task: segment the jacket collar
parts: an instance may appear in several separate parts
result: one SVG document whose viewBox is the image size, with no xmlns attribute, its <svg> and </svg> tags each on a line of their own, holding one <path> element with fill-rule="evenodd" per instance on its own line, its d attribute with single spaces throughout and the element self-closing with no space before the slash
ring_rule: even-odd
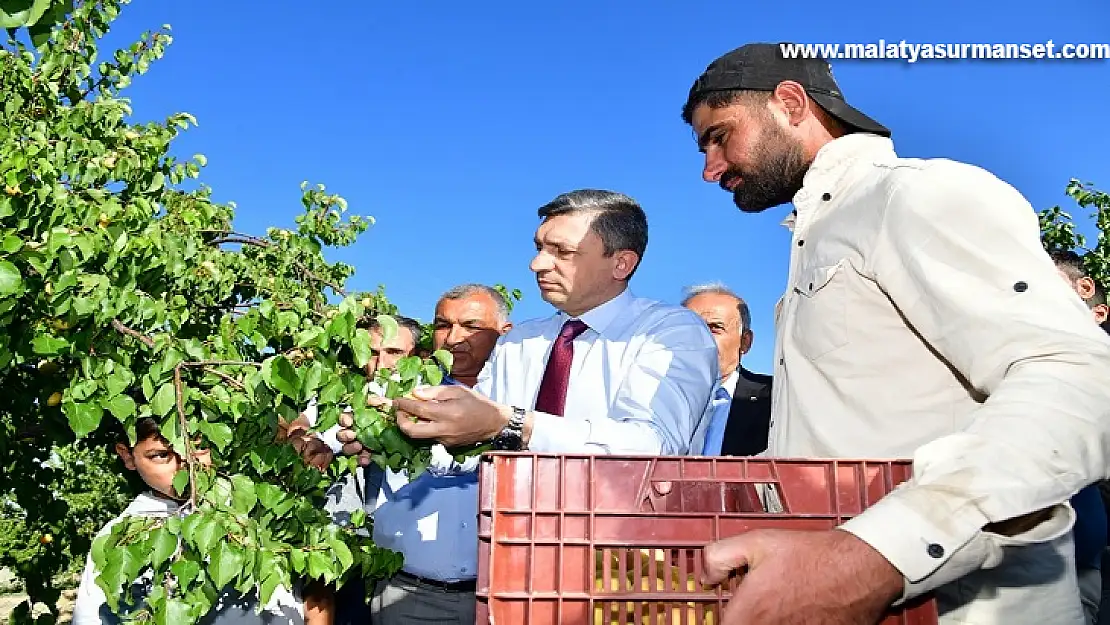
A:
<svg viewBox="0 0 1110 625">
<path fill-rule="evenodd" d="M 780 223 L 792 232 L 798 224 L 800 210 L 803 217 L 808 219 L 816 206 L 822 205 L 826 193 L 833 197 L 843 188 L 843 184 L 854 164 L 862 159 L 873 159 L 883 155 L 894 155 L 893 141 L 889 138 L 867 133 L 852 133 L 832 140 L 820 148 L 804 177 L 802 187 L 794 196 L 793 201 L 794 210 Z"/>
</svg>

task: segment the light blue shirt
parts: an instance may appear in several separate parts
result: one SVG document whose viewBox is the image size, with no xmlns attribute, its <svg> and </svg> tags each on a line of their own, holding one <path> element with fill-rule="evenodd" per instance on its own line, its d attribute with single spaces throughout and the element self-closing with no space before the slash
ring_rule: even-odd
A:
<svg viewBox="0 0 1110 625">
<path fill-rule="evenodd" d="M 451 474 L 429 471 L 410 481 L 406 473 L 387 470 L 378 484 L 367 484 L 370 488 L 381 486 L 373 513 L 374 521 L 373 540 L 378 545 L 401 553 L 404 557 L 403 570 L 413 575 L 445 582 L 451 582 L 476 579 L 477 572 L 478 473 L 472 472 Z M 442 384 L 459 384 L 447 376 Z M 367 475 L 383 475 L 368 469 Z"/>
<path fill-rule="evenodd" d="M 563 453 L 686 455 L 701 450 L 713 405 L 711 399 L 719 375 L 716 345 L 704 321 L 689 309 L 636 297 L 628 290 L 579 317 L 589 327 L 575 341 L 564 417 L 537 412 L 529 448 L 536 452 Z M 475 578 L 477 554 L 477 457 L 461 464 L 436 465 L 410 485 L 404 477 L 387 473 L 375 515 L 374 542 L 405 554 L 404 570 L 412 574 L 448 582 Z M 501 337 L 478 379 L 475 391 L 501 403 L 532 409 L 551 347 L 568 316 L 561 313 L 547 318 L 523 322 Z"/>
<path fill-rule="evenodd" d="M 685 455 L 701 451 L 712 407 L 711 396 L 719 378 L 717 347 L 704 321 L 689 309 L 635 296 L 626 288 L 620 295 L 578 317 L 589 326 L 575 341 L 564 417 L 536 412 L 529 448 L 537 453 L 557 453 Z M 552 344 L 569 316 L 561 312 L 548 318 L 521 322 L 499 340 L 474 389 L 498 403 L 533 409 Z"/>
<path fill-rule="evenodd" d="M 444 475 L 426 472 L 411 482 L 404 472 L 396 473 L 387 470 L 379 493 L 378 506 L 374 513 L 373 540 L 377 545 L 402 553 L 404 557 L 403 570 L 413 575 L 445 582 L 472 580 L 477 574 L 478 473 L 472 472 Z"/>
</svg>

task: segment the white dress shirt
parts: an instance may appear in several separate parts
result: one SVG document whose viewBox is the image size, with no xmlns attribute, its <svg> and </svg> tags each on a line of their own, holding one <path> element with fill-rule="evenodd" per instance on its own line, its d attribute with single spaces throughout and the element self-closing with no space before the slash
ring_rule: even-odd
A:
<svg viewBox="0 0 1110 625">
<path fill-rule="evenodd" d="M 256 614 L 257 602 L 228 589 L 221 593 L 212 609 L 203 619 L 210 625 L 241 625 L 263 623 L 270 625 L 302 625 L 304 621 L 304 606 L 299 582 L 294 582 L 292 591 L 279 584 L 274 591 L 269 604 L 263 608 L 264 614 Z M 105 593 L 96 582 L 98 573 L 90 551 L 86 559 L 86 565 L 81 577 L 75 599 L 71 625 L 117 625 L 123 620 L 111 611 Z M 128 517 L 135 516 L 165 518 L 177 513 L 180 504 L 152 491 L 139 494 L 119 516 L 112 520 L 97 533 L 97 537 L 109 534 L 115 525 Z M 153 576 L 149 568 L 144 573 L 130 584 L 133 604 L 127 604 L 121 599 L 118 606 L 132 613 L 150 590 Z"/>
<path fill-rule="evenodd" d="M 725 389 L 729 396 L 729 401 L 730 403 L 735 395 L 735 391 L 739 378 L 739 365 L 729 376 L 728 376 L 723 380 L 721 386 Z"/>
<path fill-rule="evenodd" d="M 1110 474 L 1110 338 L 1089 321 L 1090 312 L 1062 280 L 1040 243 L 1037 213 L 1015 189 L 980 168 L 945 160 L 897 158 L 890 139 L 854 133 L 822 147 L 796 196 L 788 287 L 778 308 L 773 418 L 768 456 L 913 458 L 913 479 L 843 526 L 884 555 L 905 576 L 905 598 L 936 589 L 946 623 L 1081 624 L 1070 532 L 1074 514 L 1066 501 L 1081 488 Z M 1008 537 L 982 530 L 983 526 L 1048 508 L 1054 516 L 1024 534 Z"/>
<path fill-rule="evenodd" d="M 719 378 L 716 346 L 703 320 L 687 308 L 636 297 L 626 288 L 620 295 L 579 317 L 589 328 L 576 338 L 563 417 L 536 411 L 529 449 L 539 452 L 570 453 L 683 455 L 701 448 L 711 406 L 710 399 Z M 476 385 L 475 390 L 498 403 L 533 409 L 552 345 L 569 316 L 560 313 L 544 319 L 522 322 L 499 340 Z"/>
</svg>

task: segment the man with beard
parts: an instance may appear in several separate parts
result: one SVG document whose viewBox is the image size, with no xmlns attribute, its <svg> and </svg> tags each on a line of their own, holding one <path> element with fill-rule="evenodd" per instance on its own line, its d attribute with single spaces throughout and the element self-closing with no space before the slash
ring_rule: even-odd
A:
<svg viewBox="0 0 1110 625">
<path fill-rule="evenodd" d="M 778 45 L 752 43 L 714 61 L 692 86 L 683 113 L 705 155 L 703 178 L 729 191 L 740 210 L 754 213 L 792 201 L 789 284 L 777 308 L 773 412 L 768 455 L 776 457 L 913 457 L 912 480 L 835 530 L 801 532 L 756 530 L 706 546 L 706 581 L 714 584 L 739 568 L 745 572 L 721 624 L 819 622 L 837 624 L 876 622 L 889 606 L 935 591 L 943 623 L 1082 624 L 1085 620 L 1078 596 L 1071 531 L 1075 515 L 1067 500 L 1080 489 L 1110 474 L 1110 340 L 1088 320 L 1089 311 L 1068 291 L 1040 243 L 1037 213 L 1015 189 L 980 168 L 950 161 L 898 158 L 886 128 L 847 104 L 825 59 L 785 59 Z"/>
</svg>

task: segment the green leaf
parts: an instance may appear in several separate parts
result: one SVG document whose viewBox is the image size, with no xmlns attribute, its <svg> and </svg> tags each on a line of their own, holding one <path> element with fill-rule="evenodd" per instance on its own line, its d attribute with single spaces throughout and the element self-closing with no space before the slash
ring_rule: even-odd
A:
<svg viewBox="0 0 1110 625">
<path fill-rule="evenodd" d="M 371 342 L 371 338 L 367 329 L 360 328 L 355 331 L 354 336 L 351 341 L 350 346 L 355 358 L 356 365 L 361 368 L 365 367 L 372 357 Z"/>
<path fill-rule="evenodd" d="M 273 301 L 269 300 L 265 300 L 259 305 L 258 310 L 262 318 L 268 320 L 272 318 L 275 310 L 275 305 Z M 253 327 L 249 329 L 244 324 L 244 332 L 249 333 Z"/>
<path fill-rule="evenodd" d="M 176 395 L 174 386 L 172 382 L 165 382 L 158 390 L 151 402 L 151 409 L 155 416 L 165 416 L 176 406 Z"/>
<path fill-rule="evenodd" d="M 341 378 L 336 377 L 321 390 L 318 401 L 321 403 L 331 404 L 337 402 L 343 395 L 346 389 Z"/>
<path fill-rule="evenodd" d="M 118 395 L 108 401 L 107 409 L 119 420 L 122 421 L 132 416 L 136 413 L 137 407 L 136 402 L 130 397 L 126 395 Z"/>
<path fill-rule="evenodd" d="M 441 385 L 444 376 L 443 371 L 437 364 L 425 364 L 423 367 L 423 376 L 426 383 L 433 386 Z"/>
<path fill-rule="evenodd" d="M 63 339 L 43 334 L 35 337 L 32 341 L 32 351 L 36 354 L 44 356 L 53 356 L 61 353 L 70 344 Z"/>
<path fill-rule="evenodd" d="M 193 532 L 192 537 L 193 542 L 201 553 L 207 553 L 211 551 L 214 546 L 222 541 L 226 534 L 220 523 L 210 515 L 204 515 L 198 522 Z"/>
<path fill-rule="evenodd" d="M 78 438 L 82 438 L 98 428 L 103 416 L 103 410 L 99 405 L 89 402 L 76 403 L 67 401 L 63 403 L 63 410 L 67 417 L 71 428 Z"/>
<path fill-rule="evenodd" d="M 177 538 L 169 531 L 165 527 L 155 530 L 150 538 L 152 543 L 151 565 L 157 568 L 172 556 L 178 545 Z"/>
<path fill-rule="evenodd" d="M 353 527 L 359 528 L 364 527 L 367 516 L 365 510 L 361 508 L 357 508 L 350 514 L 350 522 Z"/>
<path fill-rule="evenodd" d="M 295 571 L 302 574 L 306 572 L 306 557 L 303 549 L 295 548 L 290 551 L 290 563 Z"/>
<path fill-rule="evenodd" d="M 318 388 L 319 388 L 325 372 L 325 367 L 319 361 L 315 361 L 310 365 L 302 369 L 302 378 L 300 383 L 301 393 L 301 401 L 308 401 Z"/>
<path fill-rule="evenodd" d="M 13 254 L 19 251 L 23 245 L 23 240 L 17 236 L 13 235 L 6 235 L 0 243 L 0 251 L 9 254 Z"/>
<path fill-rule="evenodd" d="M 182 559 L 173 563 L 170 568 L 171 572 L 182 586 L 186 586 L 196 579 L 200 572 L 200 565 L 195 561 Z"/>
<path fill-rule="evenodd" d="M 184 600 L 175 598 L 169 598 L 166 603 L 165 624 L 184 623 L 188 623 L 194 621 L 191 617 L 192 611 L 192 605 Z"/>
<path fill-rule="evenodd" d="M 408 382 L 416 379 L 420 374 L 422 362 L 420 358 L 416 356 L 408 356 L 400 359 L 396 366 L 396 370 L 402 382 Z"/>
<path fill-rule="evenodd" d="M 383 344 L 391 341 L 396 337 L 399 330 L 399 326 L 395 318 L 389 315 L 378 315 L 376 318 L 381 329 Z"/>
<path fill-rule="evenodd" d="M 405 457 L 409 457 L 414 453 L 415 449 L 413 445 L 408 438 L 403 435 L 399 429 L 394 424 L 382 430 L 379 439 L 382 446 L 381 451 L 391 454 L 395 453 Z"/>
<path fill-rule="evenodd" d="M 308 553 L 307 562 L 308 575 L 312 578 L 319 579 L 329 582 L 335 577 L 333 571 L 333 561 L 328 555 L 320 551 L 312 551 Z"/>
<path fill-rule="evenodd" d="M 161 172 L 156 172 L 152 178 L 150 185 L 145 190 L 146 193 L 153 193 L 162 189 L 165 183 L 165 175 Z"/>
<path fill-rule="evenodd" d="M 201 421 L 197 423 L 197 429 L 221 452 L 225 451 L 233 439 L 233 432 L 230 426 L 224 423 Z"/>
<path fill-rule="evenodd" d="M 299 333 L 296 340 L 296 345 L 302 348 L 312 346 L 318 346 L 325 349 L 325 344 L 322 344 L 321 337 L 326 338 L 326 333 L 322 327 L 314 326 Z"/>
<path fill-rule="evenodd" d="M 433 358 L 449 373 L 453 365 L 453 354 L 449 351 L 442 349 L 438 349 L 433 352 Z"/>
<path fill-rule="evenodd" d="M 134 382 L 134 374 L 128 369 L 120 367 L 114 370 L 108 377 L 105 383 L 105 393 L 108 398 L 113 398 L 121 393 L 129 387 Z"/>
<path fill-rule="evenodd" d="M 255 490 L 259 503 L 265 508 L 272 511 L 276 510 L 281 502 L 285 499 L 285 495 L 281 489 L 274 485 L 266 483 L 259 483 L 255 485 Z"/>
<path fill-rule="evenodd" d="M 172 484 L 173 491 L 180 496 L 185 494 L 189 481 L 189 473 L 187 468 L 176 471 Z"/>
<path fill-rule="evenodd" d="M 0 28 L 15 28 L 34 25 L 42 16 L 51 5 L 51 0 L 3 0 L 0 4 Z"/>
<path fill-rule="evenodd" d="M 346 342 L 351 339 L 351 334 L 350 330 L 351 326 L 350 318 L 349 314 L 344 313 L 335 316 L 328 325 L 328 332 L 331 337 L 334 344 L 341 344 Z"/>
<path fill-rule="evenodd" d="M 262 367 L 263 378 L 269 386 L 286 396 L 295 400 L 301 396 L 298 391 L 299 379 L 293 366 L 284 356 L 278 355 L 265 360 Z"/>
<path fill-rule="evenodd" d="M 248 514 L 254 507 L 258 500 L 256 495 L 255 484 L 247 477 L 243 475 L 235 475 L 231 478 L 232 488 L 232 508 L 237 512 L 244 514 Z"/>
<path fill-rule="evenodd" d="M 0 260 L 0 297 L 7 297 L 22 294 L 24 287 L 22 277 L 18 268 L 10 262 L 5 260 Z"/>
<path fill-rule="evenodd" d="M 259 600 L 262 605 L 268 605 L 272 597 L 278 586 L 282 584 L 282 580 L 280 576 L 275 573 L 271 573 L 264 578 L 262 583 L 259 588 Z"/>
<path fill-rule="evenodd" d="M 46 23 L 37 23 L 28 27 L 28 32 L 33 46 L 37 49 L 41 50 L 48 43 L 53 31 L 53 25 Z"/>
<path fill-rule="evenodd" d="M 230 481 L 223 477 L 217 477 L 212 483 L 210 487 L 204 495 L 204 499 L 219 508 L 223 509 L 231 503 L 232 491 L 232 486 Z"/>
<path fill-rule="evenodd" d="M 328 541 L 328 545 L 331 547 L 333 557 L 338 561 L 340 568 L 344 571 L 351 567 L 354 561 L 353 555 L 347 545 L 339 538 L 335 537 Z"/>
<path fill-rule="evenodd" d="M 216 588 L 224 590 L 233 579 L 242 573 L 245 557 L 241 549 L 233 546 L 228 542 L 220 542 L 212 554 L 209 569 Z"/>
</svg>

